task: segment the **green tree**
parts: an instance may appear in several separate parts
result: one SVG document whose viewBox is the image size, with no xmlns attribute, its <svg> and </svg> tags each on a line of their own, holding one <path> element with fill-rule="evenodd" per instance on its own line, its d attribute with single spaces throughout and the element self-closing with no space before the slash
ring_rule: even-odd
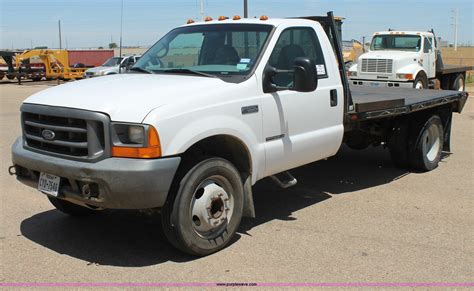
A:
<svg viewBox="0 0 474 291">
<path fill-rule="evenodd" d="M 109 48 L 112 49 L 116 48 L 119 46 L 114 42 L 110 43 L 109 44 Z"/>
</svg>

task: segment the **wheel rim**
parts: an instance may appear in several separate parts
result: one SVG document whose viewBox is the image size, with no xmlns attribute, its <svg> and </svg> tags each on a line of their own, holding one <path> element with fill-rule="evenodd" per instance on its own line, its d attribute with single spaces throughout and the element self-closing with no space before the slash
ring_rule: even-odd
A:
<svg viewBox="0 0 474 291">
<path fill-rule="evenodd" d="M 422 81 L 418 81 L 415 86 L 415 89 L 424 89 L 423 82 Z"/>
<path fill-rule="evenodd" d="M 440 151 L 440 133 L 439 128 L 435 125 L 431 125 L 428 130 L 426 135 L 424 138 L 423 145 L 424 151 L 426 154 L 426 158 L 431 162 L 433 162 L 437 157 Z"/>
<path fill-rule="evenodd" d="M 226 229 L 232 217 L 234 203 L 232 193 L 232 187 L 229 181 L 225 178 L 221 176 L 212 176 L 200 183 L 193 194 L 190 210 L 191 221 L 194 231 L 200 236 L 207 239 L 212 239 L 221 235 Z"/>
<path fill-rule="evenodd" d="M 463 92 L 464 90 L 464 80 L 460 78 L 459 80 L 458 78 L 458 90 L 459 92 Z"/>
</svg>

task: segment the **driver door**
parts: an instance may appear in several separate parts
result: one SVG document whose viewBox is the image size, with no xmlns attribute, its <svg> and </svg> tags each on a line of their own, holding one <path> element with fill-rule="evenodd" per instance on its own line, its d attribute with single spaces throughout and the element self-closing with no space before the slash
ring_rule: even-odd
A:
<svg viewBox="0 0 474 291">
<path fill-rule="evenodd" d="M 264 93 L 263 98 L 263 136 L 265 143 L 266 162 L 265 175 L 271 175 L 333 155 L 339 148 L 343 135 L 342 118 L 343 94 L 339 75 L 329 75 L 326 64 L 325 57 L 314 27 L 299 27 L 283 29 L 267 64 L 281 70 L 292 70 L 294 59 L 298 57 L 306 57 L 314 60 L 317 67 L 318 77 L 318 88 L 312 92 L 298 92 L 291 90 L 284 90 L 273 93 Z M 293 78 L 292 73 L 280 73 L 273 77 L 273 83 L 279 86 L 292 86 Z M 319 33 L 324 33 L 321 28 Z"/>
</svg>

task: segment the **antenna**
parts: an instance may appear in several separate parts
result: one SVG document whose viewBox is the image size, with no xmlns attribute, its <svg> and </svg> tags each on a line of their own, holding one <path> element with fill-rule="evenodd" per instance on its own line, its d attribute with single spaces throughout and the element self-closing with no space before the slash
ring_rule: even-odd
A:
<svg viewBox="0 0 474 291">
<path fill-rule="evenodd" d="M 453 15 L 451 18 L 453 19 L 453 23 L 451 25 L 455 26 L 454 27 L 454 50 L 457 51 L 458 35 L 458 26 L 459 24 L 458 19 L 459 9 L 455 8 L 457 9 L 452 10 Z"/>
<path fill-rule="evenodd" d="M 122 41 L 123 23 L 123 6 L 124 0 L 122 0 L 121 3 L 121 11 L 120 28 L 120 36 L 119 53 L 119 75 L 121 72 L 121 66 L 122 48 Z"/>
</svg>

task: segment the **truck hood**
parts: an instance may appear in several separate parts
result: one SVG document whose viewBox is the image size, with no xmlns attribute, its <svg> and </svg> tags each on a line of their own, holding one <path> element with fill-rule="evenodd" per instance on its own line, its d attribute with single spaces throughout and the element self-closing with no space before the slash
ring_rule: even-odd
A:
<svg viewBox="0 0 474 291">
<path fill-rule="evenodd" d="M 152 74 L 120 74 L 77 81 L 46 89 L 31 96 L 23 102 L 26 103 L 79 109 L 107 113 L 113 121 L 134 122 L 142 122 L 148 113 L 154 109 L 172 103 L 185 102 L 196 97 L 199 92 L 206 93 L 221 91 L 236 84 L 225 82 L 218 78 L 210 78 L 197 76 Z"/>
<path fill-rule="evenodd" d="M 419 55 L 418 52 L 395 51 L 394 51 L 372 51 L 365 53 L 360 56 L 360 59 L 391 59 L 395 61 L 418 58 Z"/>
</svg>

